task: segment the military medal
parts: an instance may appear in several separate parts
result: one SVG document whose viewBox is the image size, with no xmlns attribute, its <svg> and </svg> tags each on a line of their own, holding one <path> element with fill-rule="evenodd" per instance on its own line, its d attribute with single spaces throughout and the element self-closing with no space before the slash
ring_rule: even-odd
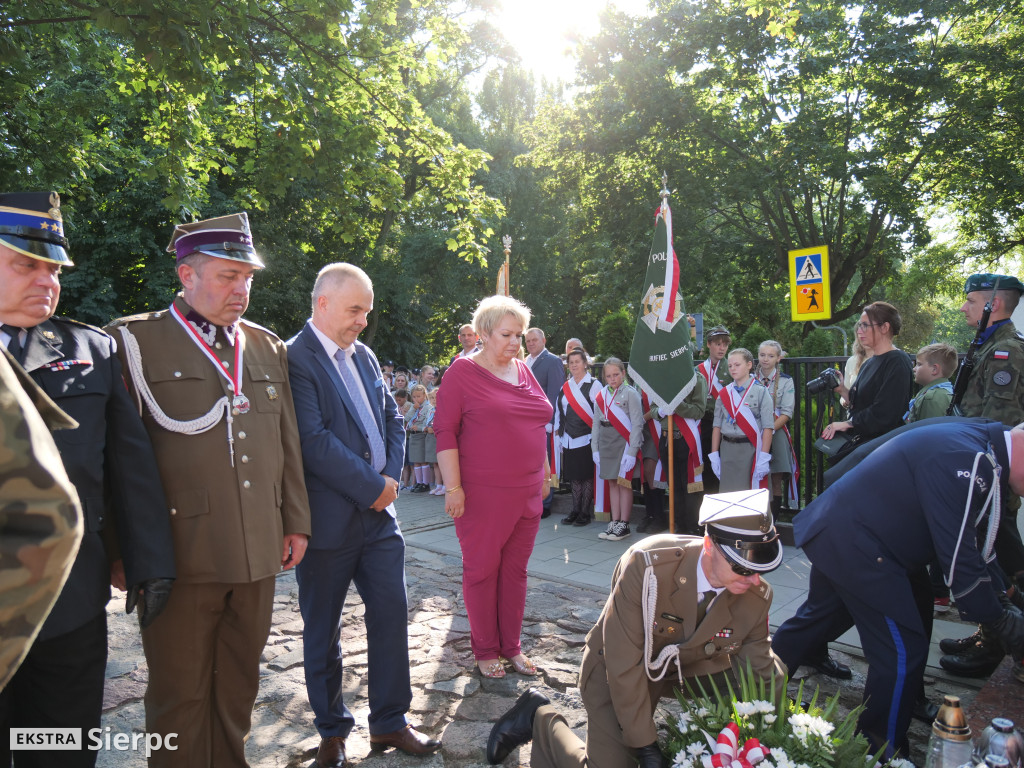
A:
<svg viewBox="0 0 1024 768">
<path fill-rule="evenodd" d="M 241 325 L 237 326 L 234 346 L 235 352 L 233 374 L 228 371 L 229 363 L 218 358 L 199 332 L 184 316 L 173 303 L 170 307 L 170 313 L 221 375 L 230 383 L 233 396 L 230 400 L 225 396 L 219 401 L 225 409 L 228 433 L 227 439 L 232 468 L 234 467 L 233 428 L 233 416 L 248 413 L 251 407 L 249 399 L 242 393 L 243 349 L 244 336 Z"/>
<path fill-rule="evenodd" d="M 704 647 L 704 651 L 706 655 L 710 656 L 714 654 L 716 650 L 716 645 L 712 642 L 708 642 Z"/>
</svg>

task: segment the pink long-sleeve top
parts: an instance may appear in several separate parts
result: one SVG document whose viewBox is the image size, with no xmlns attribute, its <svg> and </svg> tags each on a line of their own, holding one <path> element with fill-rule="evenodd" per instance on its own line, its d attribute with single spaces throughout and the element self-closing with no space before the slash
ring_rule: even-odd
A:
<svg viewBox="0 0 1024 768">
<path fill-rule="evenodd" d="M 519 373 L 519 383 L 515 385 L 505 382 L 469 359 L 457 359 L 444 375 L 437 399 L 437 407 L 433 423 L 439 451 L 458 449 L 461 481 L 501 487 L 514 487 L 540 483 L 543 477 L 546 452 L 546 426 L 552 418 L 552 407 L 539 383 L 524 363 L 515 360 Z"/>
</svg>

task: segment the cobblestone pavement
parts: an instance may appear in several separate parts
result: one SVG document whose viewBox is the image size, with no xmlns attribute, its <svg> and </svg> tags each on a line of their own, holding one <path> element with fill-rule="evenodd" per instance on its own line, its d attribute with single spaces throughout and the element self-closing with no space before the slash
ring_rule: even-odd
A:
<svg viewBox="0 0 1024 768">
<path fill-rule="evenodd" d="M 469 628 L 461 595 L 461 563 L 450 522 L 443 516 L 441 499 L 420 494 L 409 498 L 404 493 L 397 504 L 407 542 L 407 576 L 410 612 L 409 636 L 413 699 L 410 720 L 427 733 L 443 739 L 443 750 L 427 758 L 413 758 L 395 751 L 370 753 L 367 728 L 366 645 L 361 603 L 354 587 L 349 593 L 343 624 L 344 696 L 358 724 L 346 743 L 349 759 L 368 768 L 419 766 L 426 768 L 485 766 L 484 747 L 493 720 L 508 708 L 522 689 L 539 684 L 581 735 L 585 733 L 585 716 L 575 682 L 585 635 L 596 621 L 607 594 L 607 578 L 602 575 L 631 541 L 609 542 L 607 550 L 594 548 L 593 567 L 565 578 L 535 575 L 532 559 L 522 645 L 543 672 L 539 679 L 511 673 L 502 680 L 483 679 L 476 671 L 469 644 Z M 312 765 L 319 741 L 306 697 L 302 668 L 302 626 L 293 571 L 278 576 L 273 627 L 263 658 L 260 689 L 246 755 L 254 768 L 296 768 Z M 148 675 L 135 618 L 124 616 L 122 597 L 109 604 L 110 645 L 103 725 L 113 733 L 141 733 L 144 729 L 143 697 Z M 839 684 L 817 675 L 807 678 L 808 685 L 821 683 L 823 694 L 841 688 L 846 707 L 858 704 L 867 668 L 853 647 L 838 656 L 854 668 L 854 680 Z M 952 691 L 964 697 L 968 707 L 974 692 L 973 684 L 929 677 L 929 696 Z M 139 752 L 101 752 L 97 765 L 118 768 L 146 765 Z M 529 745 L 510 756 L 507 765 L 529 765 Z M 927 729 L 917 724 L 911 734 L 919 750 L 927 737 Z M 599 524 L 590 525 L 595 543 Z M 557 509 L 552 520 L 565 513 Z"/>
</svg>

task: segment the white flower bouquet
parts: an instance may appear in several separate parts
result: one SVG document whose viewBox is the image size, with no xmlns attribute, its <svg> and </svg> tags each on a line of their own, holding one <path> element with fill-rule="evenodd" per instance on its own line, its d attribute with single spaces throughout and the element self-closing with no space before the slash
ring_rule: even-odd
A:
<svg viewBox="0 0 1024 768">
<path fill-rule="evenodd" d="M 856 708 L 844 717 L 840 716 L 838 692 L 819 707 L 817 689 L 806 709 L 801 706 L 803 687 L 801 683 L 795 699 L 775 702 L 775 682 L 756 678 L 749 669 L 738 674 L 739 692 L 727 683 L 728 690 L 722 691 L 709 679 L 710 692 L 698 680 L 697 691 L 687 684 L 687 693 L 677 694 L 683 712 L 668 718 L 667 737 L 661 744 L 663 752 L 676 768 L 839 768 L 864 768 L 877 765 L 881 753 L 871 755 L 868 740 L 854 731 L 862 707 Z M 913 768 L 905 761 L 897 759 L 885 764 L 891 768 Z"/>
</svg>

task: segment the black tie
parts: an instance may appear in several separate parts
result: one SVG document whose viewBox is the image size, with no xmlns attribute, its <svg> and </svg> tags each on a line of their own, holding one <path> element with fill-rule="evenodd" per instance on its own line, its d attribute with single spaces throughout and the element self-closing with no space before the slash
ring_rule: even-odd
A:
<svg viewBox="0 0 1024 768">
<path fill-rule="evenodd" d="M 24 363 L 23 352 L 20 338 L 21 328 L 15 327 L 4 323 L 0 328 L 10 336 L 7 348 L 11 355 L 20 363 Z"/>
<path fill-rule="evenodd" d="M 697 607 L 697 626 L 702 622 L 706 615 L 707 609 L 711 601 L 717 594 L 715 590 L 709 590 L 699 594 L 699 599 Z"/>
</svg>

